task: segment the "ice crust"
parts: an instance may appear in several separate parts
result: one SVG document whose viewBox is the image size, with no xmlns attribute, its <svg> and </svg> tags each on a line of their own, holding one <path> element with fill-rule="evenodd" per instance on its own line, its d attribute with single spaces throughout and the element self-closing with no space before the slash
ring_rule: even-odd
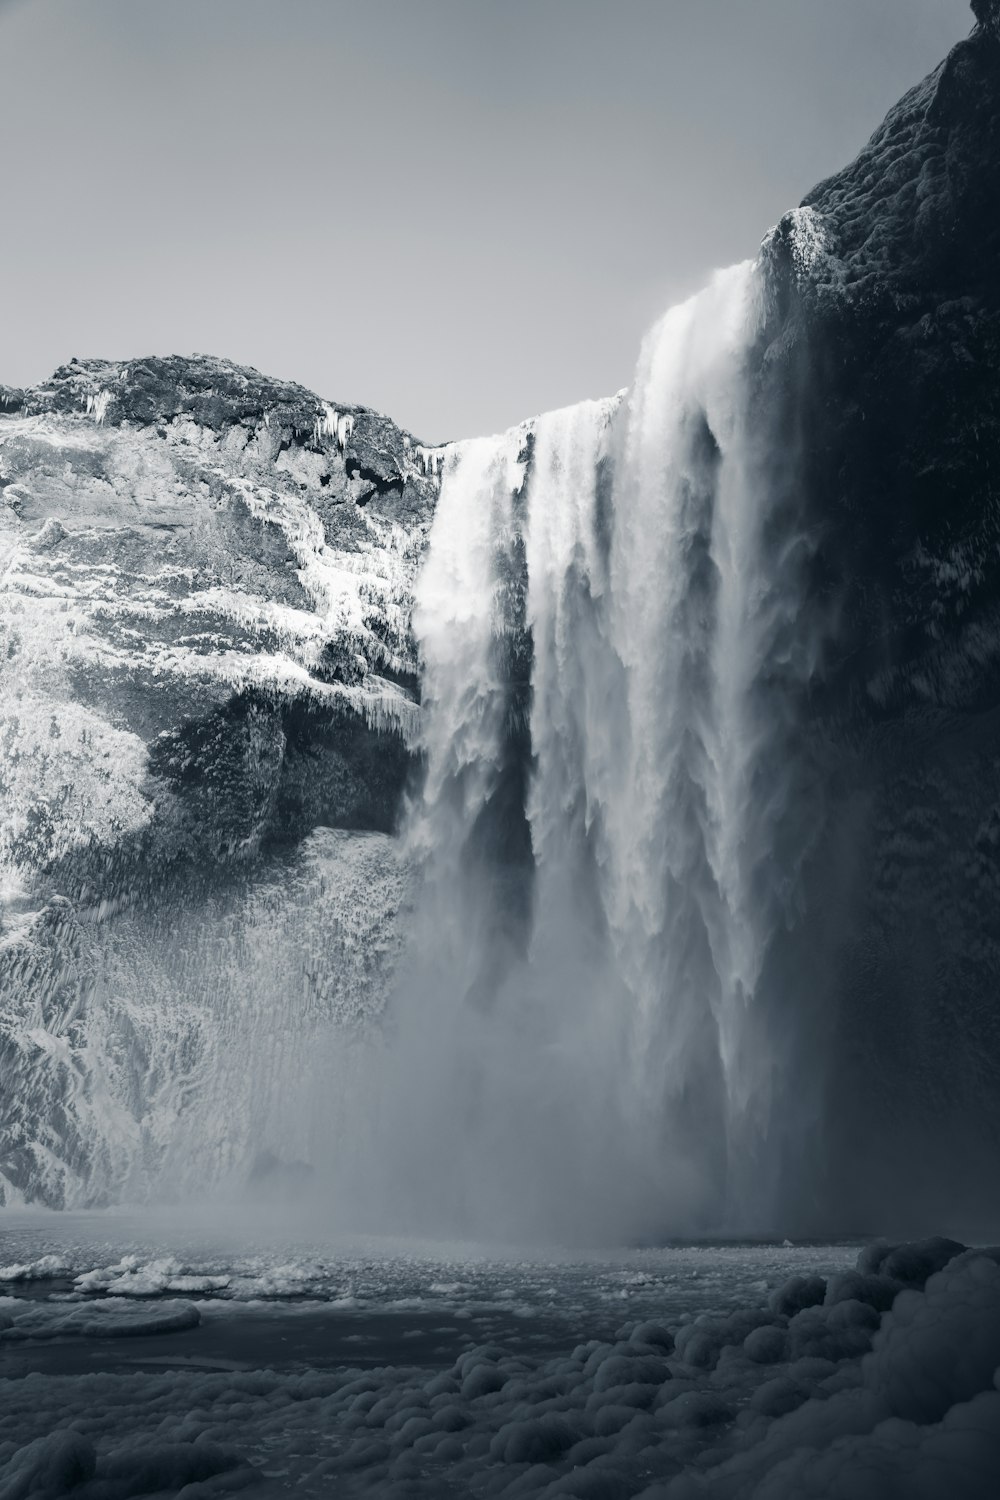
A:
<svg viewBox="0 0 1000 1500">
<path fill-rule="evenodd" d="M 112 923 L 96 918 L 86 929 L 65 906 L 65 933 L 82 946 L 91 977 L 82 1018 L 61 997 L 66 969 L 55 971 L 50 997 L 43 991 L 30 1006 L 21 993 L 0 993 L 0 1023 L 17 1048 L 8 1052 L 0 1116 L 9 1138 L 29 1136 L 35 1156 L 34 1178 L 50 1201 L 72 1204 L 115 1195 L 128 1182 L 132 1199 L 226 1185 L 236 1190 L 256 1163 L 272 1163 L 251 1189 L 258 1200 L 280 1190 L 285 1170 L 321 1151 L 330 1113 L 301 1110 L 306 1080 L 326 1058 L 325 1092 L 334 1092 L 335 1060 L 378 1023 L 399 954 L 409 887 L 409 872 L 389 835 L 318 829 L 287 859 L 250 884 L 237 900 L 209 902 L 191 919 L 180 954 L 169 927 L 157 936 L 126 910 Z M 59 1150 L 48 1126 L 55 1115 L 87 1153 Z M 29 924 L 6 935 L 31 957 L 42 944 Z M 294 1029 L 274 996 L 281 995 L 297 1017 Z"/>
<path fill-rule="evenodd" d="M 201 1316 L 193 1304 L 179 1300 L 165 1300 L 154 1303 L 141 1303 L 114 1295 L 115 1286 L 108 1286 L 109 1295 L 102 1300 L 67 1306 L 53 1303 L 33 1303 L 18 1299 L 0 1299 L 0 1316 L 6 1326 L 0 1326 L 0 1344 L 25 1340 L 77 1338 L 121 1338 L 180 1331 L 197 1327 Z"/>
<path fill-rule="evenodd" d="M 502 1344 L 475 1344 L 444 1370 L 400 1366 L 362 1369 L 92 1375 L 80 1380 L 41 1376 L 5 1383 L 0 1427 L 0 1459 L 6 1466 L 3 1495 L 141 1494 L 143 1488 L 91 1491 L 86 1486 L 147 1467 L 204 1463 L 204 1495 L 244 1482 L 263 1494 L 278 1475 L 304 1492 L 438 1500 L 470 1496 L 590 1500 L 941 1500 L 995 1500 L 1000 1478 L 1000 1251 L 957 1247 L 941 1268 L 926 1272 L 941 1250 L 931 1242 L 905 1248 L 910 1284 L 874 1269 L 865 1250 L 856 1271 L 823 1278 L 795 1276 L 757 1304 L 688 1317 L 627 1321 L 612 1340 L 583 1342 L 554 1358 L 538 1359 Z M 113 1326 L 148 1333 L 156 1318 L 190 1317 L 175 1300 L 140 1303 L 118 1297 L 81 1304 L 31 1304 L 11 1319 L 12 1298 L 0 1303 L 1 1343 L 49 1337 L 58 1325 L 76 1337 L 98 1336 Z M 762 1363 L 753 1353 L 765 1332 L 781 1344 L 779 1357 Z M 802 1305 L 805 1278 L 811 1289 L 823 1297 Z M 208 1454 L 225 1454 L 225 1465 L 213 1471 Z"/>
</svg>

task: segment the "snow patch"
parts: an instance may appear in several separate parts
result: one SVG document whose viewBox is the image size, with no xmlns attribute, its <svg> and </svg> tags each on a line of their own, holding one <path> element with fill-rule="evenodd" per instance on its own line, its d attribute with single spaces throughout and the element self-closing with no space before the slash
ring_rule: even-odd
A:
<svg viewBox="0 0 1000 1500">
<path fill-rule="evenodd" d="M 822 261 L 829 256 L 829 238 L 823 214 L 810 207 L 804 206 L 795 209 L 786 215 L 785 221 L 789 227 L 789 242 L 794 269 L 798 277 L 806 277 Z"/>
</svg>

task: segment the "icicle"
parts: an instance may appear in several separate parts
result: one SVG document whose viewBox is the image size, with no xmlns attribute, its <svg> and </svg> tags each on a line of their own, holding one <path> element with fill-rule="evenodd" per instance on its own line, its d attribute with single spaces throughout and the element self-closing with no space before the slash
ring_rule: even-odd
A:
<svg viewBox="0 0 1000 1500">
<path fill-rule="evenodd" d="M 417 456 L 424 477 L 439 477 L 442 462 L 446 453 L 446 447 L 429 448 L 418 444 L 416 451 Z"/>
<path fill-rule="evenodd" d="M 335 408 L 324 402 L 314 422 L 313 434 L 316 445 L 320 445 L 325 440 L 335 441 L 339 450 L 343 453 L 347 443 L 353 432 L 355 424 L 355 417 L 348 413 L 339 413 Z"/>
<path fill-rule="evenodd" d="M 112 396 L 111 390 L 103 389 L 96 393 L 88 393 L 86 400 L 86 414 L 92 416 L 97 425 L 103 425 Z"/>
<path fill-rule="evenodd" d="M 325 401 L 315 419 L 313 436 L 315 444 L 319 445 L 326 439 L 338 440 L 338 424 L 340 420 L 339 413 Z"/>
</svg>

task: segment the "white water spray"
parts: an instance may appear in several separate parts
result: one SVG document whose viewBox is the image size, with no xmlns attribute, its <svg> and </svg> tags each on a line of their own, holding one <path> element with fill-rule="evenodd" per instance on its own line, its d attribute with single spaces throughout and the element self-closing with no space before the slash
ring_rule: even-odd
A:
<svg viewBox="0 0 1000 1500">
<path fill-rule="evenodd" d="M 421 1190 L 447 1159 L 447 1201 L 433 1194 L 432 1221 L 479 1232 L 638 1233 L 704 1226 L 753 1194 L 747 1164 L 767 1128 L 769 1065 L 751 1014 L 771 942 L 789 904 L 774 854 L 792 775 L 782 763 L 781 655 L 798 606 L 792 545 L 770 558 L 766 534 L 775 512 L 766 437 L 756 427 L 748 363 L 762 324 L 757 268 L 749 263 L 718 275 L 704 293 L 670 312 L 647 338 L 628 400 L 585 404 L 541 417 L 531 428 L 463 447 L 447 465 L 414 620 L 425 663 L 427 784 L 410 826 L 433 894 L 422 910 L 437 962 L 431 996 L 400 991 L 391 1078 L 409 1073 L 373 1172 L 392 1171 L 395 1136 L 408 1135 L 405 1178 Z M 521 815 L 530 834 L 531 928 L 516 956 L 490 941 L 496 925 L 510 931 L 509 888 L 477 849 L 505 761 L 517 756 L 517 681 L 499 671 L 498 638 L 530 631 L 530 760 Z M 413 1136 L 435 1142 L 422 1171 L 414 1164 Z M 489 1010 L 481 1014 L 477 976 L 492 969 Z"/>
</svg>

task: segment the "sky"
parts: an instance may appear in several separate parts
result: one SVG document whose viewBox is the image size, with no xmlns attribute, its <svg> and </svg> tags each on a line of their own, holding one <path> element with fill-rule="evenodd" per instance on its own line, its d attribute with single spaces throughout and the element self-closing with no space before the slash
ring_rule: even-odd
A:
<svg viewBox="0 0 1000 1500">
<path fill-rule="evenodd" d="M 159 0 L 0 0 L 0 111 L 4 141 L 0 382 L 30 385 L 72 357 L 208 352 L 302 383 L 333 402 L 374 405 L 429 442 L 502 429 L 538 411 L 612 392 L 629 381 L 643 332 L 666 307 L 697 289 L 714 267 L 752 256 L 767 229 L 821 179 L 851 159 L 905 88 L 919 80 L 972 25 L 967 0 Z"/>
</svg>

